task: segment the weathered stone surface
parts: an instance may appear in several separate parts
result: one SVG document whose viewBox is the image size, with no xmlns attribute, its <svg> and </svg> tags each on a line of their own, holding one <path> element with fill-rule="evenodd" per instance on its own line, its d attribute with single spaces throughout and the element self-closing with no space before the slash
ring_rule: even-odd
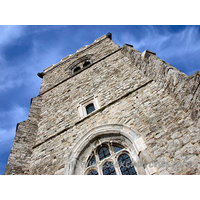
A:
<svg viewBox="0 0 200 200">
<path fill-rule="evenodd" d="M 39 96 L 32 99 L 31 108 L 29 113 L 28 120 L 17 124 L 16 133 L 13 144 L 8 161 L 5 171 L 5 174 L 21 174 L 19 175 L 25 174 L 29 174 L 29 167 L 31 159 L 32 152 L 32 148 L 35 143 L 38 127 L 38 122 L 40 119 L 41 98 L 40 96 Z"/>
<path fill-rule="evenodd" d="M 199 174 L 200 168 L 199 144 L 200 140 L 199 134 L 200 130 L 199 94 L 200 72 L 197 72 L 189 77 L 172 66 L 158 58 L 154 53 L 147 51 L 142 55 L 141 53 L 129 45 L 125 45 L 121 48 L 117 45 L 108 37 L 102 36 L 92 44 L 82 48 L 73 55 L 65 57 L 61 62 L 44 70 L 43 80 L 39 96 L 33 99 L 28 120 L 19 124 L 15 139 L 6 170 L 5 174 L 63 174 L 65 166 L 68 161 L 70 151 L 74 148 L 79 140 L 87 133 L 97 127 L 111 124 L 130 127 L 143 137 L 144 145 L 138 151 L 138 158 L 141 162 L 143 168 L 150 174 Z M 79 103 L 94 95 L 98 97 L 99 109 L 82 119 L 78 110 Z M 90 59 L 91 63 L 85 68 L 73 75 L 73 68 L 84 63 L 85 59 Z M 29 139 L 28 132 L 31 129 L 31 135 Z M 140 170 L 142 175 L 145 170 Z"/>
<path fill-rule="evenodd" d="M 200 108 L 199 110 L 200 104 L 199 88 L 200 82 L 200 71 L 197 71 L 194 75 L 188 76 L 172 66 L 160 59 L 154 54 L 148 54 L 148 59 L 142 59 L 141 53 L 127 45 L 124 45 L 122 49 L 123 54 L 127 56 L 137 68 L 141 69 L 141 70 L 148 78 L 152 79 L 157 82 L 159 88 L 164 88 L 166 92 L 172 96 L 186 111 L 190 112 L 192 118 L 197 124 L 200 128 L 199 118 L 200 114 Z"/>
</svg>

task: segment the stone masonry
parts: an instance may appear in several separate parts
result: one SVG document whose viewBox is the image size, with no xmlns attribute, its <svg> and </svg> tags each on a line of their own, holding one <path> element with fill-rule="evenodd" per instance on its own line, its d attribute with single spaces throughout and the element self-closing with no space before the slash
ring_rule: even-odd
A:
<svg viewBox="0 0 200 200">
<path fill-rule="evenodd" d="M 145 149 L 138 150 L 137 155 L 144 170 L 138 168 L 138 174 L 153 174 L 157 175 L 162 174 L 200 174 L 200 71 L 190 76 L 188 76 L 164 61 L 157 57 L 155 53 L 147 50 L 142 53 L 134 49 L 132 45 L 126 44 L 122 47 L 120 47 L 112 41 L 110 33 L 95 40 L 91 45 L 85 46 L 80 49 L 74 54 L 63 58 L 60 62 L 45 69 L 39 76 L 43 79 L 39 95 L 32 100 L 29 116 L 27 121 L 22 122 L 17 125 L 16 134 L 5 172 L 5 174 L 68 174 L 66 171 L 69 158 L 73 153 L 79 155 L 83 152 L 75 149 L 86 135 L 99 127 L 109 127 L 109 131 L 119 130 L 119 132 L 126 129 L 130 134 L 130 130 L 134 130 L 141 137 L 144 142 Z M 99 105 L 98 109 L 86 116 L 81 117 L 79 107 L 82 103 L 95 96 Z M 76 72 L 73 70 L 80 65 L 80 70 Z M 85 62 L 89 62 L 88 66 L 82 67 Z M 82 174 L 82 172 L 76 172 Z"/>
</svg>

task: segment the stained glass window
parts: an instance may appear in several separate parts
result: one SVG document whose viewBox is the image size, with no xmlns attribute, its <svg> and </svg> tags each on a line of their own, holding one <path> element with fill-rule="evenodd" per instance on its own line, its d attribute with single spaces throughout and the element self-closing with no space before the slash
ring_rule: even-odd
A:
<svg viewBox="0 0 200 200">
<path fill-rule="evenodd" d="M 123 149 L 122 147 L 115 145 L 113 145 L 113 149 L 115 153 Z"/>
<path fill-rule="evenodd" d="M 102 160 L 105 158 L 109 157 L 110 155 L 110 154 L 109 150 L 107 146 L 103 146 L 99 149 L 98 153 L 99 155 L 99 159 Z"/>
<path fill-rule="evenodd" d="M 87 174 L 90 175 L 98 175 L 98 172 L 96 170 L 92 170 Z"/>
<path fill-rule="evenodd" d="M 104 164 L 103 167 L 103 175 L 116 175 L 116 172 L 112 162 L 108 162 Z"/>
<path fill-rule="evenodd" d="M 136 171 L 129 156 L 127 154 L 123 154 L 119 156 L 118 161 L 119 165 L 122 175 L 137 175 Z"/>
<path fill-rule="evenodd" d="M 95 110 L 94 104 L 92 103 L 86 106 L 86 110 L 87 114 L 89 114 Z"/>
<path fill-rule="evenodd" d="M 96 162 L 95 156 L 93 155 L 90 159 L 88 163 L 88 166 L 86 167 L 88 167 L 95 164 Z"/>
<path fill-rule="evenodd" d="M 88 175 L 98 175 L 103 173 L 103 175 L 115 175 L 119 174 L 126 175 L 137 175 L 137 173 L 134 167 L 131 159 L 128 153 L 127 153 L 122 145 L 117 143 L 112 143 L 106 142 L 96 147 L 91 154 L 87 162 L 86 167 L 88 171 L 89 169 Z M 118 161 L 118 165 L 114 166 L 114 163 L 117 163 Z M 116 161 L 117 156 L 118 158 Z"/>
</svg>

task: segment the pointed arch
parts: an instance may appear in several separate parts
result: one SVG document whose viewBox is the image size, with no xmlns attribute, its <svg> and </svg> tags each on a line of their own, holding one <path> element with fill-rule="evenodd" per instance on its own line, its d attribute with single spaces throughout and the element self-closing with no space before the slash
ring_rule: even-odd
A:
<svg viewBox="0 0 200 200">
<path fill-rule="evenodd" d="M 130 127 L 125 125 L 119 124 L 109 124 L 105 125 L 102 125 L 94 128 L 89 131 L 82 137 L 78 139 L 77 139 L 76 143 L 69 153 L 67 159 L 66 158 L 67 161 L 65 165 L 64 174 L 72 175 L 73 174 L 84 174 L 83 171 L 84 166 L 88 158 L 87 156 L 90 156 L 94 148 L 103 143 L 106 141 L 114 142 L 114 144 L 117 140 L 118 142 L 122 143 L 129 148 L 132 153 L 131 157 L 132 156 L 137 156 L 141 150 L 147 149 L 146 148 L 146 146 L 142 138 L 141 134 L 140 134 L 136 131 Z"/>
</svg>

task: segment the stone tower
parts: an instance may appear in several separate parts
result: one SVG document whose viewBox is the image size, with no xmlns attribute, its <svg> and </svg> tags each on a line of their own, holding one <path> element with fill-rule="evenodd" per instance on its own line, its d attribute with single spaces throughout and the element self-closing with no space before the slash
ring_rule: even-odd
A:
<svg viewBox="0 0 200 200">
<path fill-rule="evenodd" d="M 111 34 L 109 33 L 97 39 L 90 45 L 82 47 L 74 55 L 69 55 L 56 64 L 49 67 L 37 75 L 43 79 L 39 95 L 31 99 L 31 105 L 28 120 L 17 124 L 16 134 L 5 172 L 5 174 L 82 174 L 96 175 L 106 174 L 110 175 L 131 174 L 146 174 L 150 175 L 169 174 L 200 174 L 200 96 L 200 71 L 188 76 L 157 57 L 155 53 L 147 50 L 141 53 L 128 44 L 120 47 L 112 41 Z"/>
</svg>

